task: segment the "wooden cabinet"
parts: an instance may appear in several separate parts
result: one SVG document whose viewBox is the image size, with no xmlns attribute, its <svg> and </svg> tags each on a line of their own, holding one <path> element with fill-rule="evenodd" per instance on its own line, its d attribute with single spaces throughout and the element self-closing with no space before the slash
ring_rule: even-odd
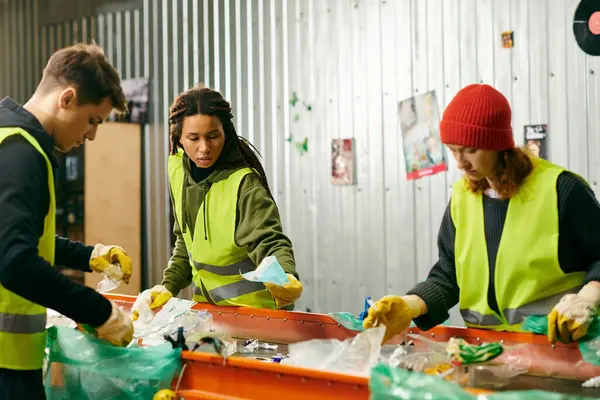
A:
<svg viewBox="0 0 600 400">
<path fill-rule="evenodd" d="M 133 260 L 133 272 L 129 285 L 122 284 L 114 293 L 137 295 L 142 288 L 142 188 L 142 158 L 142 125 L 129 123 L 105 122 L 99 126 L 95 140 L 86 144 L 85 153 L 85 179 L 84 232 L 85 242 L 90 245 L 101 243 L 107 245 L 118 245 L 124 248 Z M 85 274 L 85 285 L 95 288 L 102 278 L 101 274 Z"/>
</svg>

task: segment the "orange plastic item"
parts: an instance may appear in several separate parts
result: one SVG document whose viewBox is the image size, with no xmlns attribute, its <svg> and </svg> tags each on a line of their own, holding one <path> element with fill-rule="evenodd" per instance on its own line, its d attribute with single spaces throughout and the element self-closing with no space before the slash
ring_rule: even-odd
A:
<svg viewBox="0 0 600 400">
<path fill-rule="evenodd" d="M 226 360 L 215 354 L 183 352 L 182 356 L 185 366 L 177 393 L 185 399 L 258 399 L 283 397 L 287 400 L 306 399 L 369 399 L 368 378 L 265 362 L 241 357 L 231 357 Z M 248 307 L 220 307 L 197 303 L 193 308 L 210 312 L 213 317 L 213 324 L 217 330 L 227 332 L 231 337 L 254 338 L 264 341 L 286 344 L 318 338 L 336 338 L 341 340 L 355 336 L 356 332 L 348 330 L 326 315 L 320 314 L 260 309 Z M 440 326 L 424 333 L 416 328 L 410 328 L 407 333 L 417 333 L 438 341 L 446 341 L 453 337 L 460 337 L 471 343 L 500 341 L 509 346 L 517 344 L 525 345 L 526 351 L 523 355 L 530 362 L 529 373 L 545 376 L 549 363 L 555 363 L 553 376 L 583 380 L 600 375 L 600 367 L 582 362 L 580 353 L 575 344 L 566 345 L 559 343 L 552 346 L 544 336 L 522 333 L 512 333 Z M 108 298 L 127 308 L 133 304 L 135 298 L 130 296 L 106 294 Z M 468 392 L 475 394 L 491 393 L 491 391 L 468 388 Z M 397 336 L 390 343 L 398 343 L 403 339 Z M 572 377 L 575 364 L 578 365 L 576 377 Z M 417 347 L 424 345 L 416 342 Z"/>
</svg>

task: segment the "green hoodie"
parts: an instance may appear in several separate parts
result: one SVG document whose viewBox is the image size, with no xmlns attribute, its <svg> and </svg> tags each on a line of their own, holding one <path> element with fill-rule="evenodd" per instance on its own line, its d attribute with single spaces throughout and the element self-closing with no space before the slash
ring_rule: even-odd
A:
<svg viewBox="0 0 600 400">
<path fill-rule="evenodd" d="M 240 184 L 238 196 L 235 235 L 234 240 L 239 247 L 246 247 L 251 261 L 258 266 L 264 258 L 271 255 L 275 256 L 285 272 L 291 274 L 299 278 L 296 272 L 294 256 L 291 241 L 283 232 L 279 213 L 276 204 L 260 180 L 258 174 L 254 173 L 245 176 Z M 193 239 L 196 220 L 199 212 L 204 212 L 203 202 L 206 194 L 212 184 L 228 178 L 231 174 L 245 165 L 236 149 L 231 148 L 215 170 L 203 181 L 198 183 L 193 180 L 191 169 L 191 161 L 185 153 L 183 159 L 183 165 L 186 178 L 184 182 L 182 205 L 182 225 L 187 226 Z M 181 229 L 175 219 L 174 232 L 176 238 L 175 247 L 167 268 L 164 272 L 162 284 L 175 296 L 183 289 L 189 286 L 192 282 L 192 271 L 185 242 L 181 233 Z"/>
</svg>

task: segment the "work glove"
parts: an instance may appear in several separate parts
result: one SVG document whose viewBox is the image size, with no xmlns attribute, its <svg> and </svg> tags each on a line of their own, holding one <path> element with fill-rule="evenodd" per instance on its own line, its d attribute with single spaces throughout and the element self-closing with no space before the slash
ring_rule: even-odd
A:
<svg viewBox="0 0 600 400">
<path fill-rule="evenodd" d="M 409 326 L 412 320 L 422 314 L 421 304 L 418 297 L 412 295 L 407 296 L 386 296 L 377 301 L 374 305 L 369 308 L 367 316 L 363 321 L 363 328 L 367 329 L 378 325 L 382 323 L 386 326 L 386 332 L 383 339 L 383 344 L 394 336 L 405 331 Z"/>
<path fill-rule="evenodd" d="M 93 250 L 90 258 L 89 265 L 92 270 L 104 274 L 114 281 L 123 281 L 128 284 L 132 271 L 132 263 L 131 259 L 121 247 L 117 246 L 106 246 L 98 243 Z"/>
<path fill-rule="evenodd" d="M 132 321 L 123 311 L 119 306 L 112 302 L 111 301 L 112 309 L 111 314 L 108 320 L 102 325 L 96 329 L 96 331 L 98 338 L 105 340 L 116 346 L 125 347 L 131 342 L 134 330 Z"/>
<path fill-rule="evenodd" d="M 162 306 L 167 303 L 170 298 L 172 297 L 172 293 L 165 287 L 161 285 L 157 285 L 152 288 L 144 291 L 139 295 L 132 307 L 132 318 L 135 322 L 139 317 L 140 313 L 140 309 L 144 304 L 148 305 L 151 310 L 153 310 Z"/>
<path fill-rule="evenodd" d="M 266 288 L 270 292 L 274 299 L 277 307 L 279 309 L 289 305 L 295 303 L 301 295 L 303 290 L 303 286 L 299 280 L 295 276 L 291 274 L 286 274 L 289 281 L 282 286 L 277 285 L 270 283 L 265 283 Z"/>
<path fill-rule="evenodd" d="M 600 288 L 592 284 L 587 284 L 576 294 L 568 294 L 563 296 L 548 315 L 548 340 L 553 343 L 559 340 L 564 343 L 568 343 L 572 341 L 577 341 L 585 336 L 592 321 L 597 312 L 598 307 L 600 303 Z"/>
</svg>

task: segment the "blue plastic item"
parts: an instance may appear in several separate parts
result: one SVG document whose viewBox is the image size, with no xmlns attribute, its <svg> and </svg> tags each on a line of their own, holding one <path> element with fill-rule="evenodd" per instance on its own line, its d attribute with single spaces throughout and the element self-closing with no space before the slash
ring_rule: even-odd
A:
<svg viewBox="0 0 600 400">
<path fill-rule="evenodd" d="M 371 297 L 367 296 L 365 299 L 364 311 L 360 313 L 359 317 L 360 321 L 365 321 L 363 320 L 367 317 L 369 308 L 371 307 L 372 301 Z"/>
<path fill-rule="evenodd" d="M 275 256 L 267 256 L 263 260 L 255 270 L 242 274 L 243 279 L 255 282 L 270 283 L 275 285 L 282 286 L 290 281 Z"/>
</svg>

